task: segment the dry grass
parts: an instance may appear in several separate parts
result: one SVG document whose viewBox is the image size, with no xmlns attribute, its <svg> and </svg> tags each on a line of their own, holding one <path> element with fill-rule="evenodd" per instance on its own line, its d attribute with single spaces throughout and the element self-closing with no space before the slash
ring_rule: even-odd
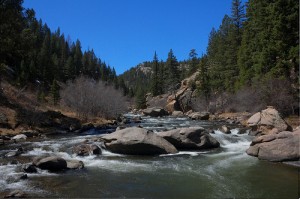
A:
<svg viewBox="0 0 300 199">
<path fill-rule="evenodd" d="M 292 115 L 286 118 L 283 119 L 289 124 L 289 125 L 293 127 L 294 130 L 295 128 L 300 126 L 300 117 L 297 115 Z"/>
<path fill-rule="evenodd" d="M 26 87 L 19 89 L 6 82 L 2 82 L 1 84 L 3 91 L 3 93 L 8 100 L 11 104 L 16 104 L 27 109 L 34 110 L 38 109 L 40 107 L 40 103 L 37 100 L 36 94 L 28 90 L 26 90 Z"/>
<path fill-rule="evenodd" d="M 8 122 L 13 129 L 15 128 L 17 124 L 16 117 L 17 114 L 15 110 L 8 108 L 9 107 L 0 106 L 0 112 L 5 114 L 8 120 Z"/>
</svg>

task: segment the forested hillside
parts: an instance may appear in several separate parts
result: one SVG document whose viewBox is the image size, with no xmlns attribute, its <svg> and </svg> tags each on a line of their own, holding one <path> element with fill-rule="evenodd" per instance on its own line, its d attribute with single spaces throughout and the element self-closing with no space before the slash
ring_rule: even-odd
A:
<svg viewBox="0 0 300 199">
<path fill-rule="evenodd" d="M 271 105 L 275 106 L 283 112 L 293 112 L 298 100 L 299 84 L 298 68 L 299 64 L 299 2 L 291 0 L 270 0 L 266 1 L 250 0 L 244 5 L 238 0 L 233 0 L 232 5 L 231 16 L 225 15 L 221 25 L 217 30 L 213 29 L 209 37 L 209 42 L 206 55 L 199 66 L 201 72 L 199 78 L 201 83 L 198 89 L 200 94 L 205 95 L 207 99 L 212 96 L 217 97 L 221 96 L 225 93 L 233 95 L 236 103 L 232 102 L 236 108 L 243 103 L 249 103 L 248 107 L 244 107 L 244 109 L 253 109 L 260 105 Z M 237 100 L 244 101 L 239 103 Z"/>
<path fill-rule="evenodd" d="M 39 98 L 41 99 L 57 86 L 57 82 L 65 82 L 76 78 L 81 75 L 87 76 L 96 80 L 102 80 L 108 82 L 114 82 L 118 88 L 117 76 L 115 70 L 95 55 L 93 50 L 82 51 L 80 42 L 78 39 L 74 42 L 67 36 L 60 32 L 59 28 L 54 31 L 49 28 L 47 24 L 35 18 L 35 11 L 32 9 L 24 9 L 22 6 L 23 0 L 5 0 L 0 2 L 0 30 L 1 34 L 0 41 L 0 54 L 1 78 L 9 77 L 9 82 L 21 87 L 30 85 L 39 89 Z"/>
<path fill-rule="evenodd" d="M 197 56 L 196 50 L 192 49 L 189 54 L 189 60 L 178 61 L 172 49 L 170 49 L 167 60 L 165 61 L 159 59 L 159 55 L 155 52 L 154 53 L 152 61 L 146 61 L 126 71 L 118 77 L 125 83 L 127 89 L 130 91 L 131 95 L 136 95 L 138 92 L 138 90 L 142 90 L 145 92 L 152 92 L 155 96 L 161 94 L 166 93 L 173 90 L 177 88 L 181 80 L 187 77 L 197 71 L 198 65 L 200 60 Z"/>
<path fill-rule="evenodd" d="M 1 72 L 0 78 L 6 78 L 11 83 L 21 88 L 26 87 L 35 88 L 38 92 L 38 99 L 43 100 L 48 94 L 53 97 L 54 102 L 58 101 L 59 85 L 82 75 L 97 80 L 101 80 L 118 88 L 122 89 L 124 95 L 137 97 L 139 101 L 144 102 L 145 94 L 149 92 L 154 96 L 172 92 L 179 88 L 182 80 L 198 71 L 197 79 L 188 86 L 197 91 L 198 100 L 203 104 L 202 109 L 211 110 L 210 104 L 218 104 L 220 111 L 239 111 L 259 109 L 267 104 L 275 106 L 285 113 L 294 113 L 298 111 L 299 75 L 299 1 L 291 0 L 250 0 L 244 4 L 239 0 L 232 0 L 231 14 L 223 17 L 221 25 L 212 29 L 210 34 L 206 53 L 199 56 L 195 49 L 191 49 L 185 61 L 177 60 L 176 53 L 171 48 L 166 60 L 161 60 L 157 53 L 153 51 L 153 60 L 149 60 L 127 71 L 118 77 L 115 70 L 95 55 L 93 49 L 82 51 L 80 40 L 73 41 L 58 29 L 53 31 L 41 20 L 36 19 L 34 10 L 22 8 L 23 0 L 3 0 L 0 4 L 0 68 Z"/>
</svg>

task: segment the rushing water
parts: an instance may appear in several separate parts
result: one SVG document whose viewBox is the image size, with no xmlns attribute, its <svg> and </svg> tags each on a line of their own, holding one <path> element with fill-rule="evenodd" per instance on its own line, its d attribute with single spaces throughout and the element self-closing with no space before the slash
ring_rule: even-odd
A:
<svg viewBox="0 0 300 199">
<path fill-rule="evenodd" d="M 1 150 L 1 156 L 13 148 L 23 147 L 26 151 L 17 161 L 26 162 L 33 157 L 48 154 L 54 154 L 67 159 L 74 159 L 83 160 L 86 169 L 56 173 L 50 173 L 46 171 L 39 170 L 38 174 L 28 174 L 29 179 L 16 182 L 8 180 L 13 176 L 21 172 L 21 164 L 14 165 L 8 164 L 6 158 L 2 159 L 0 170 L 0 193 L 10 190 L 20 189 L 35 197 L 86 198 L 273 198 L 298 198 L 298 169 L 284 165 L 262 161 L 248 155 L 244 152 L 249 146 L 252 138 L 247 135 L 239 135 L 237 126 L 232 126 L 232 134 L 226 135 L 218 131 L 211 135 L 217 139 L 222 145 L 219 149 L 200 151 L 181 151 L 177 154 L 156 156 L 129 156 L 111 153 L 104 150 L 101 156 L 78 157 L 72 154 L 71 147 L 89 138 L 99 137 L 95 131 L 90 131 L 80 135 L 54 137 L 34 142 L 24 142 L 20 144 L 15 144 Z M 217 123 L 198 121 L 192 121 L 186 118 L 154 118 L 144 117 L 141 126 L 156 131 L 166 130 L 178 127 L 199 126 L 209 129 L 217 129 L 222 123 Z M 130 118 L 134 115 L 125 115 Z"/>
</svg>

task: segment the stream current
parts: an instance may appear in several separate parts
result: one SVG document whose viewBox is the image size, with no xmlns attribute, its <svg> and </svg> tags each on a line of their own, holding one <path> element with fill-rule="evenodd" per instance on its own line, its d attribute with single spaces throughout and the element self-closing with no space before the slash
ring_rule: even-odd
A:
<svg viewBox="0 0 300 199">
<path fill-rule="evenodd" d="M 32 197 L 86 198 L 218 198 L 299 198 L 299 172 L 297 168 L 292 167 L 277 163 L 261 161 L 244 153 L 250 144 L 253 137 L 243 134 L 238 134 L 239 126 L 231 126 L 231 134 L 224 134 L 217 130 L 223 124 L 218 122 L 204 121 L 194 121 L 187 118 L 178 118 L 168 117 L 158 118 L 142 117 L 142 121 L 139 125 L 150 130 L 159 131 L 182 127 L 191 127 L 201 126 L 207 129 L 215 130 L 215 134 L 210 134 L 220 142 L 221 147 L 217 149 L 200 151 L 181 151 L 177 154 L 154 156 L 132 156 L 116 154 L 103 150 L 103 154 L 99 156 L 92 155 L 85 157 L 79 157 L 72 153 L 72 147 L 88 139 L 101 136 L 97 131 L 91 130 L 79 135 L 68 135 L 50 136 L 42 140 L 18 143 L 0 148 L 1 159 L 0 164 L 0 194 L 12 190 L 21 189 Z M 28 179 L 15 182 L 10 180 L 12 176 L 22 173 L 21 168 L 21 162 L 29 162 L 33 157 L 47 155 L 56 155 L 65 159 L 76 159 L 84 162 L 85 168 L 81 170 L 71 170 L 59 173 L 55 173 L 39 170 L 37 174 L 28 174 Z M 10 159 L 3 158 L 7 152 L 22 146 L 26 151 L 18 158 L 19 164 L 9 164 Z M 129 119 L 136 115 L 126 114 Z"/>
</svg>

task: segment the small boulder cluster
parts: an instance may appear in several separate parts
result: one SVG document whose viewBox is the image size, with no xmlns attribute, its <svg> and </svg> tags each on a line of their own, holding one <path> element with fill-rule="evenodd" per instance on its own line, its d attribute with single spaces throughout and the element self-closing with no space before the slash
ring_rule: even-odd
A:
<svg viewBox="0 0 300 199">
<path fill-rule="evenodd" d="M 260 159 L 264 160 L 281 162 L 284 161 L 300 161 L 300 130 L 298 129 L 294 131 L 282 118 L 276 109 L 272 107 L 268 107 L 268 108 L 257 113 L 250 117 L 247 123 L 252 129 L 252 131 L 256 136 L 251 143 L 250 148 L 246 151 L 248 155 L 254 156 Z"/>
</svg>

